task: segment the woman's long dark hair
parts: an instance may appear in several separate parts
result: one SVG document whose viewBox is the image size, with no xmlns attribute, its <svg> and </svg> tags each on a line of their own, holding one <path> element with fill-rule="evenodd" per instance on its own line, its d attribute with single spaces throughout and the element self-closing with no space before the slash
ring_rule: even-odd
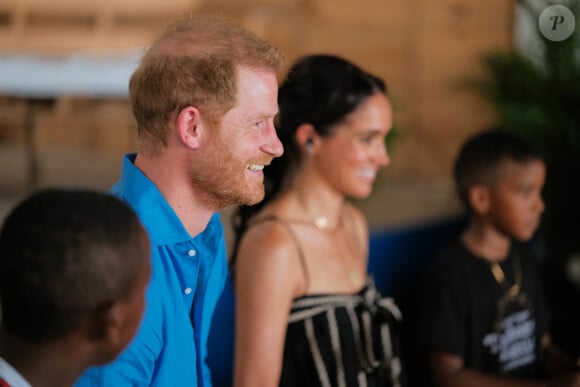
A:
<svg viewBox="0 0 580 387">
<path fill-rule="evenodd" d="M 263 201 L 253 206 L 239 206 L 232 220 L 235 236 L 235 240 L 231 258 L 231 264 L 233 268 L 241 238 L 248 226 L 248 220 L 280 193 L 291 180 L 302 161 L 302 153 L 295 136 L 297 128 L 304 123 L 309 123 L 314 127 L 318 135 L 325 137 L 332 135 L 336 124 L 341 122 L 363 102 L 378 91 L 386 94 L 386 84 L 379 78 L 368 73 L 351 63 L 337 56 L 323 55 L 310 55 L 298 60 L 289 71 L 287 77 L 280 86 L 278 95 L 279 113 L 276 124 L 278 136 L 284 147 L 284 155 L 274 159 L 270 165 L 264 169 L 265 196 Z"/>
</svg>

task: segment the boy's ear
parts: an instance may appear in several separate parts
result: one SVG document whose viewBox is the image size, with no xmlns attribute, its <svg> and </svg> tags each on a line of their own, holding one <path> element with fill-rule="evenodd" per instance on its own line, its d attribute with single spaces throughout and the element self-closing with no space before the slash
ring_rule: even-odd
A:
<svg viewBox="0 0 580 387">
<path fill-rule="evenodd" d="M 482 215 L 486 214 L 490 210 L 491 204 L 490 190 L 488 186 L 480 184 L 470 186 L 468 193 L 468 197 L 469 203 L 472 209 L 478 214 Z"/>
<path fill-rule="evenodd" d="M 180 141 L 186 146 L 192 149 L 198 148 L 200 144 L 203 131 L 203 122 L 200 111 L 196 108 L 192 106 L 187 106 L 178 113 L 176 120 L 177 130 Z"/>
<path fill-rule="evenodd" d="M 101 341 L 108 340 L 108 336 L 110 335 L 110 330 L 111 320 L 115 320 L 114 313 L 114 304 L 110 303 L 103 303 L 94 309 L 92 313 L 87 317 L 86 326 L 86 334 L 89 340 L 94 341 Z"/>
<path fill-rule="evenodd" d="M 122 308 L 118 303 L 105 303 L 95 309 L 86 322 L 86 338 L 97 348 L 98 358 L 94 361 L 99 363 L 111 361 L 123 348 L 127 343 L 125 342 L 123 313 Z"/>
</svg>

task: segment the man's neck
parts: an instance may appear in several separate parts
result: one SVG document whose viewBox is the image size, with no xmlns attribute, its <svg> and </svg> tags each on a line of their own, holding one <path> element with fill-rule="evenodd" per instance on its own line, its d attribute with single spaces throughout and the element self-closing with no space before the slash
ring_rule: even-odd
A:
<svg viewBox="0 0 580 387">
<path fill-rule="evenodd" d="M 172 165 L 172 161 L 160 158 L 151 158 L 138 155 L 135 161 L 135 166 L 141 170 L 156 186 L 177 215 L 192 238 L 204 231 L 216 209 L 211 207 L 203 201 L 203 196 L 195 191 L 187 175 L 182 171 L 183 167 Z"/>
</svg>

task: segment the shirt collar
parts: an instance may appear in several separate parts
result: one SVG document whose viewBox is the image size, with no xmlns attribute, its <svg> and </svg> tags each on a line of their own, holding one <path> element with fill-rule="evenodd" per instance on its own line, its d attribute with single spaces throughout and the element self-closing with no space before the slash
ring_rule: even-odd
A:
<svg viewBox="0 0 580 387">
<path fill-rule="evenodd" d="M 9 386 L 14 387 L 31 387 L 30 383 L 13 367 L 5 360 L 0 356 L 0 378 L 4 379 L 8 384 Z"/>
<path fill-rule="evenodd" d="M 134 163 L 137 155 L 133 154 L 128 154 L 124 157 L 121 176 L 119 180 L 111 189 L 112 193 L 122 198 L 129 203 L 138 215 L 145 228 L 147 229 L 153 245 L 166 245 L 178 243 L 193 239 L 192 238 L 173 209 L 169 204 L 155 185 Z M 214 229 L 216 221 L 220 222 L 219 215 L 217 212 L 212 216 L 207 229 Z"/>
</svg>

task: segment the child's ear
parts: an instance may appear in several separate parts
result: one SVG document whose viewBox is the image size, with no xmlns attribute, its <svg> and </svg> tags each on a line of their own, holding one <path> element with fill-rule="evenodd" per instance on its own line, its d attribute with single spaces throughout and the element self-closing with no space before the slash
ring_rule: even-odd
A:
<svg viewBox="0 0 580 387">
<path fill-rule="evenodd" d="M 86 321 L 86 338 L 95 345 L 97 356 L 96 363 L 107 362 L 114 358 L 126 344 L 124 340 L 124 316 L 122 306 L 118 303 L 103 303 L 97 307 Z"/>
<path fill-rule="evenodd" d="M 108 333 L 108 328 L 110 316 L 110 312 L 112 307 L 112 303 L 103 303 L 97 307 L 88 315 L 84 324 L 86 335 L 89 340 L 94 342 L 106 340 Z"/>
<path fill-rule="evenodd" d="M 491 200 L 489 187 L 485 185 L 478 184 L 473 186 L 469 188 L 468 195 L 468 199 L 471 207 L 477 214 L 482 215 L 487 214 L 490 209 L 491 205 Z"/>
<path fill-rule="evenodd" d="M 107 302 L 102 304 L 95 308 L 91 314 L 87 323 L 87 336 L 92 341 L 97 341 L 113 343 L 117 342 L 121 333 L 123 321 L 123 314 L 120 305 L 116 303 Z"/>
</svg>

